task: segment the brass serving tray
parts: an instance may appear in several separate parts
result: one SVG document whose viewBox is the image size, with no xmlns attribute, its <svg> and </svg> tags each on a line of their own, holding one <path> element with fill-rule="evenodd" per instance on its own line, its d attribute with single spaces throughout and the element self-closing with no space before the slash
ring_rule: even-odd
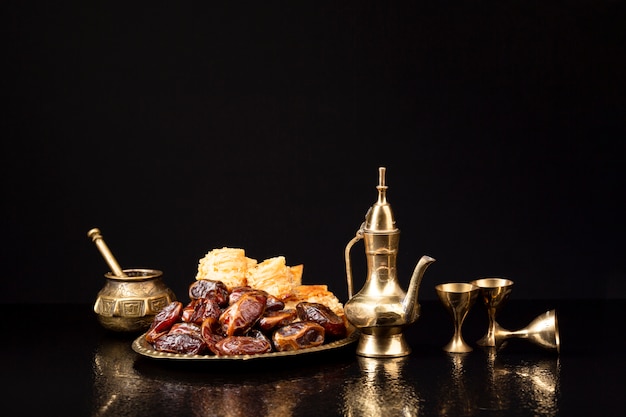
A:
<svg viewBox="0 0 626 417">
<path fill-rule="evenodd" d="M 359 332 L 352 326 L 348 326 L 348 335 L 346 338 L 334 341 L 318 346 L 299 350 L 282 352 L 271 352 L 262 354 L 246 355 L 232 355 L 226 356 L 208 355 L 184 354 L 156 351 L 145 339 L 146 332 L 135 339 L 132 344 L 132 349 L 140 355 L 154 359 L 169 360 L 192 361 L 240 361 L 266 359 L 281 357 L 288 357 L 298 355 L 309 354 L 342 348 L 351 344 L 358 340 Z"/>
</svg>

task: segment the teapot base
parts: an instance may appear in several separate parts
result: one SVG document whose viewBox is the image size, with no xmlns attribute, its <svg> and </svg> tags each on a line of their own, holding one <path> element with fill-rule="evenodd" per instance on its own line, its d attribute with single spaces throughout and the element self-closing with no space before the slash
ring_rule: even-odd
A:
<svg viewBox="0 0 626 417">
<path fill-rule="evenodd" d="M 409 355 L 411 350 L 402 333 L 384 334 L 369 334 L 362 332 L 361 333 L 356 349 L 356 354 L 361 356 L 378 358 L 383 357 L 400 357 Z"/>
</svg>

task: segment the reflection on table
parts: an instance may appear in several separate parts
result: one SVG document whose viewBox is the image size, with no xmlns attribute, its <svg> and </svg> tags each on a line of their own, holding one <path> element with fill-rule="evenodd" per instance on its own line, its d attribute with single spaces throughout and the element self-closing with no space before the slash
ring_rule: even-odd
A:
<svg viewBox="0 0 626 417">
<path fill-rule="evenodd" d="M 216 367 L 214 361 L 199 361 L 207 366 L 194 363 L 162 360 L 145 357 L 133 351 L 131 345 L 136 336 L 124 337 L 104 332 L 92 318 L 82 320 L 83 315 L 58 314 L 59 317 L 79 317 L 79 324 L 67 319 L 65 324 L 49 330 L 44 338 L 56 337 L 59 346 L 50 354 L 42 355 L 29 332 L 20 333 L 21 340 L 32 341 L 5 352 L 3 369 L 16 383 L 7 391 L 6 398 L 15 398 L 15 409 L 45 410 L 43 403 L 26 402 L 23 378 L 33 379 L 34 370 L 45 369 L 36 379 L 43 378 L 38 387 L 50 409 L 58 408 L 65 391 L 80 392 L 82 403 L 76 402 L 73 407 L 80 415 L 109 416 L 211 415 L 228 416 L 259 414 L 292 417 L 317 415 L 332 416 L 437 416 L 500 416 L 511 417 L 573 415 L 590 415 L 599 407 L 620 409 L 624 383 L 621 378 L 624 372 L 623 343 L 611 338 L 612 350 L 586 336 L 586 330 L 609 335 L 620 323 L 626 309 L 624 302 L 607 303 L 573 302 L 558 304 L 565 342 L 560 353 L 540 348 L 526 340 L 511 339 L 499 350 L 476 346 L 475 342 L 484 332 L 484 317 L 478 314 L 468 321 L 467 338 L 475 349 L 465 354 L 446 353 L 442 348 L 449 339 L 449 326 L 443 326 L 447 317 L 439 303 L 423 303 L 426 313 L 417 326 L 407 331 L 407 339 L 413 349 L 411 354 L 401 358 L 372 359 L 355 355 L 354 344 L 321 356 L 313 355 L 296 356 L 292 361 L 274 360 Z M 513 304 L 521 317 L 511 327 L 524 324 L 544 302 Z M 78 339 L 73 336 L 78 326 L 86 336 Z M 22 355 L 25 345 L 34 347 Z M 65 376 L 57 372 L 62 367 Z"/>
<path fill-rule="evenodd" d="M 472 416 L 488 410 L 502 416 L 516 407 L 519 412 L 526 412 L 533 415 L 553 416 L 558 414 L 560 360 L 554 356 L 541 357 L 519 361 L 517 357 L 510 358 L 503 354 L 498 355 L 493 348 L 470 354 L 447 354 L 448 371 L 438 374 L 436 379 L 427 374 L 412 374 L 416 368 L 410 366 L 410 358 L 381 359 L 358 357 L 360 374 L 346 382 L 343 391 L 343 415 L 352 417 L 369 416 L 416 416 L 421 415 L 460 416 Z M 429 395 L 434 385 L 436 389 L 434 396 Z M 435 398 L 430 403 L 426 398 Z M 471 368 L 465 367 L 468 361 Z"/>
<path fill-rule="evenodd" d="M 494 349 L 487 349 L 487 372 L 485 396 L 481 396 L 480 409 L 491 410 L 509 410 L 512 404 L 524 407 L 536 415 L 551 416 L 558 414 L 558 401 L 560 390 L 560 366 L 558 356 L 528 360 L 513 361 L 504 354 L 498 355 Z"/>
<path fill-rule="evenodd" d="M 155 412 L 203 416 L 208 415 L 220 416 L 267 415 L 290 417 L 299 415 L 298 409 L 313 404 L 325 413 L 354 417 L 366 416 L 375 417 L 434 415 L 445 416 L 474 416 L 486 411 L 500 415 L 510 415 L 511 411 L 533 415 L 554 416 L 559 412 L 560 374 L 559 357 L 554 355 L 535 356 L 513 355 L 487 348 L 464 354 L 440 353 L 437 376 L 429 372 L 429 358 L 413 355 L 400 358 L 371 358 L 356 356 L 334 363 L 312 363 L 307 367 L 302 363 L 274 361 L 254 372 L 242 372 L 225 365 L 219 370 L 204 370 L 193 364 L 171 364 L 139 358 L 129 348 L 129 340 L 121 338 L 104 338 L 93 354 L 94 416 L 140 415 Z"/>
<path fill-rule="evenodd" d="M 356 417 L 365 416 L 371 417 L 408 416 L 419 416 L 420 399 L 413 386 L 405 379 L 403 371 L 408 360 L 406 357 L 396 358 L 373 358 L 357 356 L 361 373 L 355 378 L 346 382 L 343 392 L 344 410 L 344 416 Z"/>
<path fill-rule="evenodd" d="M 206 364 L 197 364 L 197 369 L 193 370 L 194 363 L 172 363 L 170 368 L 167 363 L 147 364 L 129 350 L 129 340 L 117 338 L 106 338 L 99 345 L 93 357 L 94 387 L 94 416 L 145 415 L 156 409 L 163 413 L 170 412 L 174 415 L 220 416 L 269 415 L 280 417 L 292 417 L 297 406 L 309 396 L 323 394 L 329 387 L 340 383 L 343 377 L 344 367 L 332 364 L 301 370 L 293 363 L 282 368 L 287 361 L 272 360 L 270 364 L 256 373 L 241 372 L 237 369 L 230 369 L 228 364 L 219 366 L 220 372 L 213 370 L 205 373 Z"/>
</svg>

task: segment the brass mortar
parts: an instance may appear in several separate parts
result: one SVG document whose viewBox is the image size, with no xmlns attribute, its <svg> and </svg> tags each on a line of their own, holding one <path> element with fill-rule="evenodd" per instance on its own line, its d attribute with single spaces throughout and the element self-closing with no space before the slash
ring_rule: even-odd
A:
<svg viewBox="0 0 626 417">
<path fill-rule="evenodd" d="M 138 332 L 147 329 L 152 323 L 156 314 L 171 302 L 176 300 L 174 292 L 165 285 L 162 279 L 163 272 L 155 269 L 122 269 L 105 242 L 98 228 L 93 228 L 88 232 L 88 236 L 96 245 L 101 254 L 111 269 L 105 276 L 106 281 L 104 286 L 99 292 L 94 306 L 94 310 L 100 323 L 109 330 L 121 332 Z"/>
<path fill-rule="evenodd" d="M 94 310 L 100 323 L 107 329 L 122 332 L 137 332 L 145 330 L 152 324 L 155 315 L 169 303 L 176 300 L 175 293 L 164 284 L 162 277 L 162 271 L 151 269 L 123 269 L 125 276 L 117 276 L 110 272 L 105 274 L 106 283 L 99 292 L 94 306 Z"/>
</svg>

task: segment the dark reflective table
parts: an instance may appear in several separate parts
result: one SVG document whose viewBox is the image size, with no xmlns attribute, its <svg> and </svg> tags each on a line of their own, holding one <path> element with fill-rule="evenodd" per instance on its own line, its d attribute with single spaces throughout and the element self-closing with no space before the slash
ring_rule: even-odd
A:
<svg viewBox="0 0 626 417">
<path fill-rule="evenodd" d="M 623 334 L 626 300 L 575 300 L 537 301 L 509 300 L 498 319 L 501 325 L 509 329 L 521 328 L 543 311 L 556 309 L 559 322 L 561 345 L 560 354 L 541 349 L 523 340 L 512 339 L 498 351 L 478 347 L 475 342 L 486 332 L 487 318 L 484 307 L 477 304 L 472 308 L 463 326 L 464 339 L 475 349 L 468 354 L 448 354 L 441 349 L 450 340 L 453 330 L 451 319 L 438 300 L 421 301 L 421 318 L 404 332 L 413 352 L 404 358 L 376 359 L 359 357 L 354 354 L 355 345 L 316 354 L 237 362 L 184 362 L 152 359 L 137 354 L 130 347 L 136 335 L 113 334 L 101 328 L 90 305 L 2 305 L 1 368 L 5 387 L 2 391 L 2 414 L 7 416 L 60 415 L 123 416 L 258 416 L 525 416 L 624 415 L 625 370 Z"/>
</svg>

